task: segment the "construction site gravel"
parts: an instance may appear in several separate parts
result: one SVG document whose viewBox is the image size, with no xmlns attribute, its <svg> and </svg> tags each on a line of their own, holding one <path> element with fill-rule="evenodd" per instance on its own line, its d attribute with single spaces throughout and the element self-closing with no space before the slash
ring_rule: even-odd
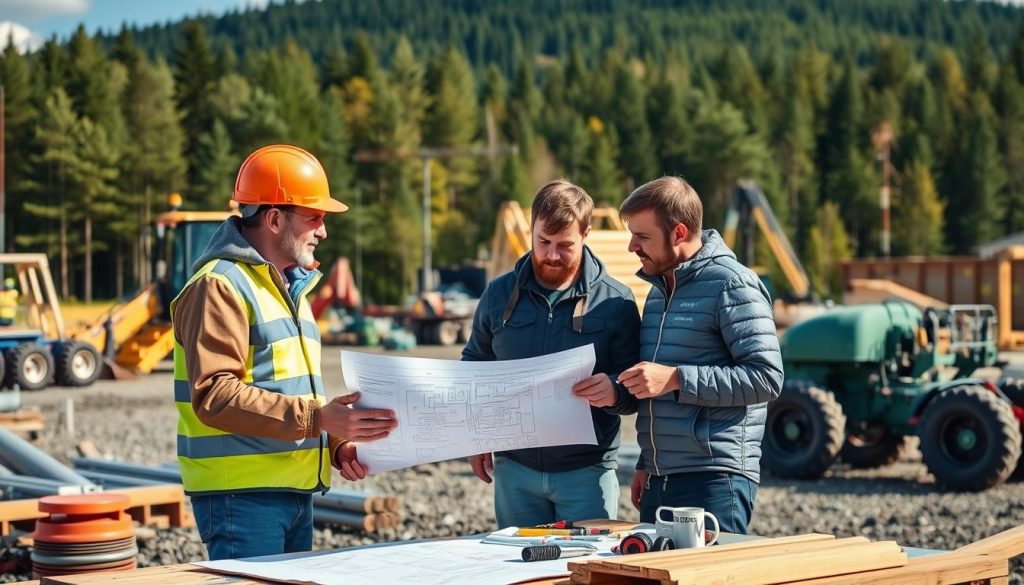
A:
<svg viewBox="0 0 1024 585">
<path fill-rule="evenodd" d="M 750 532 L 760 535 L 779 536 L 810 532 L 830 533 L 838 537 L 861 535 L 873 540 L 894 540 L 904 546 L 949 550 L 1024 523 L 1024 482 L 1013 481 L 982 493 L 954 493 L 941 491 L 927 472 L 913 443 L 895 465 L 875 470 L 855 470 L 836 465 L 822 480 L 796 481 L 763 476 Z M 166 368 L 133 381 L 101 381 L 85 389 L 52 388 L 22 395 L 24 407 L 43 412 L 47 425 L 34 444 L 66 463 L 76 456 L 76 444 L 88 438 L 104 456 L 132 463 L 156 465 L 174 460 L 176 414 L 171 396 L 172 375 Z M 314 537 L 315 549 L 336 548 L 380 542 L 483 533 L 495 529 L 492 488 L 475 477 L 467 461 L 457 460 L 381 474 L 357 483 L 347 482 L 335 473 L 333 485 L 350 489 L 374 489 L 403 499 L 401 527 L 371 535 L 351 527 L 317 526 Z M 140 541 L 140 567 L 204 560 L 206 554 L 195 529 L 162 530 Z M 331 397 L 343 392 L 339 347 L 324 347 L 323 372 Z M 638 518 L 628 499 L 632 469 L 619 471 L 622 488 L 619 517 L 629 520 Z M 390 355 L 459 359 L 458 348 L 422 347 L 407 353 L 394 352 Z M 1010 583 L 1024 584 L 1024 563 L 1017 559 L 1011 568 Z M 73 432 L 68 431 L 63 413 L 69 398 L 73 401 Z M 631 418 L 624 423 L 624 444 L 636 444 Z M 28 579 L 30 575 L 0 575 L 0 582 Z"/>
</svg>

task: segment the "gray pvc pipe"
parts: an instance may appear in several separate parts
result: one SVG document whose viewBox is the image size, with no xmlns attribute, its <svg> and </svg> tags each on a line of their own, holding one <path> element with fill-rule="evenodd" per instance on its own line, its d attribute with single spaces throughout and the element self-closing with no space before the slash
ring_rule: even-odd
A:
<svg viewBox="0 0 1024 585">
<path fill-rule="evenodd" d="M 56 480 L 68 484 L 92 486 L 92 482 L 61 463 L 53 457 L 32 445 L 4 428 L 0 428 L 0 463 L 11 470 L 20 475 Z"/>
</svg>

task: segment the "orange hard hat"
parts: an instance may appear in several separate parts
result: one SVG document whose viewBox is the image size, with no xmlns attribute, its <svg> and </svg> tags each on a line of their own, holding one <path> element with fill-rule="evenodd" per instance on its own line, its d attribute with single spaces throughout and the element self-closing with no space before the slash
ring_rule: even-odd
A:
<svg viewBox="0 0 1024 585">
<path fill-rule="evenodd" d="M 242 205 L 292 205 L 330 212 L 342 212 L 348 209 L 347 205 L 331 197 L 326 174 L 321 164 L 312 154 L 298 147 L 287 145 L 271 145 L 255 150 L 242 164 L 238 173 L 232 199 Z"/>
</svg>

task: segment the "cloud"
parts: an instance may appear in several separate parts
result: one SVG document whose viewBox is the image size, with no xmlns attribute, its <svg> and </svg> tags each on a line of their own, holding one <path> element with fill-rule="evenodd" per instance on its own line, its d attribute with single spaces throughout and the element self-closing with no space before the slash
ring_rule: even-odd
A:
<svg viewBox="0 0 1024 585">
<path fill-rule="evenodd" d="M 0 0 L 0 13 L 9 18 L 25 22 L 33 22 L 52 17 L 80 16 L 90 9 L 90 0 Z"/>
<path fill-rule="evenodd" d="M 14 45 L 19 52 L 23 53 L 37 49 L 42 45 L 43 40 L 40 36 L 24 26 L 14 22 L 8 21 L 0 21 L 0 48 L 4 48 L 8 45 L 8 41 L 13 40 Z"/>
</svg>

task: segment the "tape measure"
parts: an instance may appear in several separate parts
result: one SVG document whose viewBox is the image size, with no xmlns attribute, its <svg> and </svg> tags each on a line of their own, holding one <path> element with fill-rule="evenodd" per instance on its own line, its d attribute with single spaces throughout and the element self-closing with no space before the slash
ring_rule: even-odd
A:
<svg viewBox="0 0 1024 585">
<path fill-rule="evenodd" d="M 636 532 L 625 537 L 620 543 L 615 552 L 623 555 L 644 553 L 656 551 L 675 550 L 674 543 L 671 538 L 660 536 L 652 541 L 651 537 L 647 534 L 642 532 Z"/>
</svg>

